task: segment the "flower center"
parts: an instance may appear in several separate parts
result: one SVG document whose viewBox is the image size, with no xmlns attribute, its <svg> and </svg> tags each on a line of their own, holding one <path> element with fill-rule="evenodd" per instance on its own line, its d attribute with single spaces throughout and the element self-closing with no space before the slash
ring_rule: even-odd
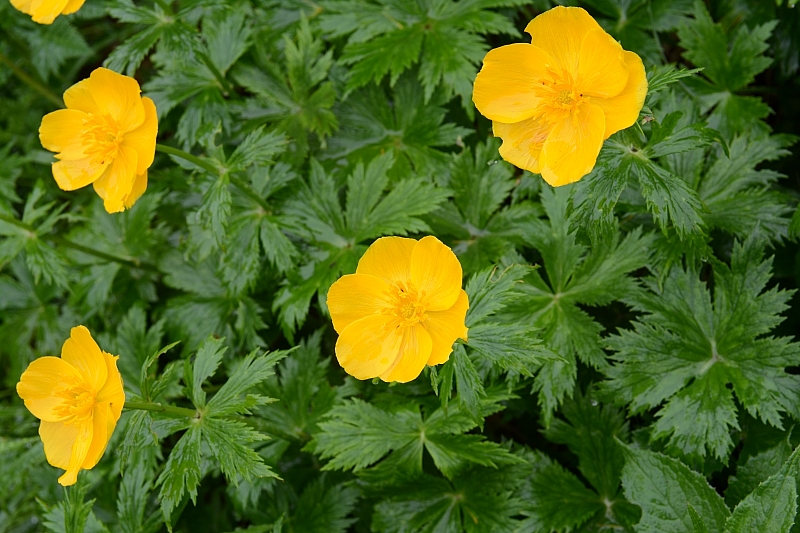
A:
<svg viewBox="0 0 800 533">
<path fill-rule="evenodd" d="M 556 98 L 556 102 L 561 105 L 570 106 L 574 103 L 572 96 L 572 91 L 568 90 L 560 90 Z"/>
<path fill-rule="evenodd" d="M 582 103 L 589 99 L 581 93 L 576 82 L 571 73 L 553 68 L 548 68 L 548 79 L 542 80 L 541 84 L 534 87 L 534 91 L 541 100 L 537 115 L 550 125 L 562 120 L 578 109 Z"/>
<path fill-rule="evenodd" d="M 417 323 L 426 319 L 425 308 L 419 300 L 419 296 L 416 291 L 398 287 L 394 296 L 394 304 L 392 314 L 398 318 L 402 327 L 407 327 Z"/>
<path fill-rule="evenodd" d="M 82 421 L 91 416 L 93 408 L 96 402 L 96 393 L 90 386 L 81 380 L 73 377 L 68 377 L 53 392 L 54 396 L 62 399 L 61 404 L 53 408 L 53 413 L 57 416 L 70 419 L 64 422 L 68 424 L 75 424 Z"/>
<path fill-rule="evenodd" d="M 111 117 L 102 115 L 92 115 L 84 123 L 84 128 L 82 134 L 82 143 L 84 147 L 84 153 L 96 163 L 103 164 L 110 162 L 117 156 L 121 144 L 124 138 L 124 133 Z"/>
</svg>

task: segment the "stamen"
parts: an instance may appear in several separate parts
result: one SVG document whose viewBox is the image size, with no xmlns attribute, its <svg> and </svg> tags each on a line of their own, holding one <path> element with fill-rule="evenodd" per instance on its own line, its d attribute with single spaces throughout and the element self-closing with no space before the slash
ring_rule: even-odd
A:
<svg viewBox="0 0 800 533">
<path fill-rule="evenodd" d="M 69 377 L 53 391 L 54 396 L 59 397 L 63 400 L 61 404 L 53 408 L 53 412 L 56 416 L 69 419 L 64 422 L 69 425 L 78 423 L 91 416 L 96 400 L 96 393 L 90 386 L 81 380 L 73 377 Z"/>
</svg>

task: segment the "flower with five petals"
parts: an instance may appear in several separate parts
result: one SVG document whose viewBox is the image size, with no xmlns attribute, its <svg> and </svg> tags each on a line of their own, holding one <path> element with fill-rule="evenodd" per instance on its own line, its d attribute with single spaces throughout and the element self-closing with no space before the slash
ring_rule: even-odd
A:
<svg viewBox="0 0 800 533">
<path fill-rule="evenodd" d="M 614 133 L 634 124 L 644 103 L 648 87 L 643 63 L 637 54 L 625 50 L 582 8 L 558 6 L 534 18 L 524 30 L 532 36 L 531 44 L 517 43 L 493 49 L 486 56 L 474 85 L 473 100 L 478 110 L 493 122 L 493 134 L 504 139 L 499 154 L 515 166 L 540 174 L 553 187 L 577 181 L 592 170 L 604 140 Z"/>
<path fill-rule="evenodd" d="M 116 364 L 117 357 L 100 350 L 87 328 L 79 326 L 72 329 L 70 338 L 63 345 L 61 358 L 46 356 L 34 360 L 23 373 L 16 388 L 25 405 L 32 414 L 41 420 L 39 430 L 47 460 L 53 466 L 67 471 L 57 480 L 62 486 L 75 484 L 79 470 L 93 468 L 101 459 L 121 414 L 125 399 L 122 380 Z"/>
<path fill-rule="evenodd" d="M 388 382 L 407 382 L 416 378 L 426 365 L 437 365 L 448 361 L 454 343 L 458 338 L 467 339 L 465 316 L 469 306 L 467 294 L 462 288 L 462 268 L 453 251 L 431 235 L 418 240 L 398 237 L 384 237 L 375 241 L 360 260 L 355 274 L 343 276 L 331 286 L 327 300 L 334 327 L 339 335 L 335 348 L 337 359 L 347 373 L 359 379 L 379 378 Z"/>
<path fill-rule="evenodd" d="M 11 0 L 12 5 L 18 10 L 31 16 L 33 21 L 40 24 L 52 24 L 59 15 L 66 15 L 74 13 L 80 9 L 86 0 Z"/>
<path fill-rule="evenodd" d="M 119 212 L 131 207 L 147 188 L 147 171 L 154 159 L 158 125 L 155 105 L 151 99 L 140 95 L 140 87 L 136 80 L 104 68 L 97 68 L 88 78 L 70 87 L 64 94 L 64 100 L 67 108 L 50 113 L 43 118 L 39 131 L 41 143 L 48 150 L 56 152 L 58 161 L 52 165 L 53 175 L 60 189 L 70 191 L 92 184 L 95 190 L 104 201 L 104 208 L 110 213 Z"/>
</svg>

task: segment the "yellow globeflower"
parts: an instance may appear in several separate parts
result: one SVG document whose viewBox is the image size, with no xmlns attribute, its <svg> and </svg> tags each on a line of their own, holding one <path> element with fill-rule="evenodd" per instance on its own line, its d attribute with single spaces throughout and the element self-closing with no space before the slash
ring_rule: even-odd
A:
<svg viewBox="0 0 800 533">
<path fill-rule="evenodd" d="M 462 268 L 454 253 L 436 238 L 429 236 L 419 240 L 397 237 L 383 237 L 374 242 L 360 260 L 355 274 L 343 276 L 331 286 L 327 300 L 334 327 L 339 334 L 335 354 L 345 371 L 358 379 L 380 378 L 388 382 L 407 382 L 415 379 L 426 365 L 437 365 L 447 361 L 457 338 L 467 339 L 465 316 L 469 306 L 467 294 L 462 288 Z"/>
<path fill-rule="evenodd" d="M 67 470 L 58 480 L 61 485 L 68 486 L 74 484 L 81 469 L 91 469 L 98 463 L 104 452 L 119 419 L 125 400 L 122 379 L 116 364 L 117 357 L 101 351 L 85 326 L 72 328 L 70 337 L 63 345 L 61 357 L 42 357 L 33 361 L 22 375 L 16 389 L 29 411 L 41 420 L 39 433 L 44 445 L 45 455 L 50 465 Z"/>
<path fill-rule="evenodd" d="M 140 87 L 136 80 L 104 68 L 97 68 L 88 78 L 70 87 L 64 94 L 64 100 L 67 108 L 50 113 L 43 118 L 39 131 L 41 143 L 47 149 L 57 153 L 56 158 L 60 160 L 52 165 L 54 179 L 62 190 L 75 190 L 91 183 L 98 194 L 104 201 L 104 207 L 110 213 L 119 212 L 131 207 L 147 188 L 147 171 L 154 159 L 158 125 L 155 105 L 150 98 L 140 96 Z"/>
<path fill-rule="evenodd" d="M 12 5 L 20 11 L 31 16 L 34 22 L 42 24 L 52 24 L 57 16 L 71 14 L 79 10 L 83 5 L 86 0 L 11 0 Z"/>
<path fill-rule="evenodd" d="M 644 65 L 637 54 L 624 50 L 584 9 L 572 7 L 556 7 L 534 18 L 524 30 L 532 36 L 531 44 L 513 44 L 490 50 L 474 83 L 473 100 L 478 110 L 493 122 L 494 135 L 504 139 L 499 154 L 507 161 L 519 167 L 541 175 L 553 187 L 577 181 L 592 170 L 604 140 L 614 133 L 635 124 L 648 91 Z"/>
</svg>

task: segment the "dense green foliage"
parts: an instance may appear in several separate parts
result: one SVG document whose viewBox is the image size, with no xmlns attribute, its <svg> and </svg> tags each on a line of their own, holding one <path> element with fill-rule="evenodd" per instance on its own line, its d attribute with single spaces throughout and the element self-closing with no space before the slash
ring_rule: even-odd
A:
<svg viewBox="0 0 800 533">
<path fill-rule="evenodd" d="M 579 2 L 627 49 L 639 53 L 647 67 L 650 90 L 638 124 L 607 139 L 594 171 L 577 183 L 556 189 L 500 160 L 489 121 L 477 114 L 471 100 L 472 82 L 488 49 L 520 40 L 527 21 L 553 5 L 549 0 L 88 0 L 80 11 L 45 27 L 0 1 L 0 531 L 332 533 L 578 532 L 697 533 L 794 532 L 800 476 L 800 342 L 800 301 L 795 290 L 800 282 L 800 159 L 794 134 L 800 134 L 800 8 L 791 0 L 583 0 Z M 331 283 L 354 268 L 368 245 L 382 235 L 436 236 L 455 251 L 464 267 L 470 341 L 456 344 L 449 361 L 407 384 L 358 381 L 342 372 L 333 353 L 336 339 L 324 300 Z M 37 134 L 41 117 L 57 108 L 60 93 L 100 65 L 135 77 L 159 109 L 159 143 L 191 152 L 196 162 L 158 153 L 145 195 L 126 213 L 108 215 L 92 190 L 59 191 Z M 86 324 L 104 350 L 118 355 L 128 402 L 171 404 L 199 417 L 126 408 L 103 460 L 66 490 L 56 483 L 59 471 L 46 463 L 35 420 L 13 390 L 23 370 L 35 357 L 58 355 L 71 327 Z"/>
</svg>

